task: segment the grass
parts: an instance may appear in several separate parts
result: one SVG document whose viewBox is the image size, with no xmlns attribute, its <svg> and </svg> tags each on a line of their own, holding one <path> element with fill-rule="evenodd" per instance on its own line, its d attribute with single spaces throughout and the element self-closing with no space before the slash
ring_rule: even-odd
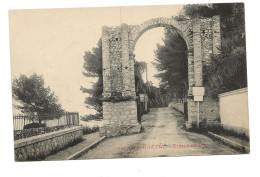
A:
<svg viewBox="0 0 260 177">
<path fill-rule="evenodd" d="M 208 126 L 207 125 L 205 121 L 205 119 L 203 123 L 202 121 L 200 124 L 200 129 L 197 129 L 195 126 L 191 128 L 188 130 L 186 131 L 199 133 L 207 135 L 208 130 L 209 131 L 216 134 L 226 136 L 232 136 L 249 142 L 249 137 L 243 132 L 237 132 L 231 129 L 227 129 L 223 128 L 224 127 L 220 125 Z M 171 108 L 175 110 L 181 114 L 181 116 L 176 114 L 175 116 L 178 117 L 177 121 L 178 125 L 181 129 L 186 130 L 185 124 L 183 118 L 183 113 L 175 108 L 171 107 Z"/>
<path fill-rule="evenodd" d="M 231 129 L 224 129 L 223 126 L 219 125 L 220 126 L 214 126 L 213 128 L 213 126 L 207 129 L 213 133 L 220 135 L 227 136 L 233 136 L 243 140 L 245 140 L 249 142 L 249 137 L 247 136 L 246 135 L 244 132 L 238 132 L 234 131 Z"/>
</svg>

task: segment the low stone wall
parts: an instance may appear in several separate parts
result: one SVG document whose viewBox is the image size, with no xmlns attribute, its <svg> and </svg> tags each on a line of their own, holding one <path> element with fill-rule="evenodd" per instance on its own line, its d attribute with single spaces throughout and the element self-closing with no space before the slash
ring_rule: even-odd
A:
<svg viewBox="0 0 260 177">
<path fill-rule="evenodd" d="M 244 89 L 240 89 L 229 92 L 224 93 L 219 95 L 220 116 L 221 122 L 223 128 L 229 131 L 232 131 L 239 134 L 244 134 L 249 137 L 249 127 L 248 98 L 248 93 L 247 88 L 242 88 Z"/>
<path fill-rule="evenodd" d="M 179 111 L 183 113 L 184 113 L 184 104 L 182 103 L 178 103 L 172 102 L 168 105 L 173 108 L 174 108 Z"/>
<path fill-rule="evenodd" d="M 207 128 L 218 125 L 220 124 L 219 111 L 219 107 L 218 100 L 210 98 L 211 97 L 204 96 L 203 101 L 204 102 L 200 102 L 200 120 L 199 118 L 201 128 Z M 198 116 L 197 109 L 198 111 L 197 104 L 199 103 L 192 101 L 194 100 L 190 98 L 186 100 L 188 101 L 188 113 L 189 119 L 187 123 L 186 122 L 186 126 L 188 129 L 192 128 L 196 128 L 197 120 L 197 114 Z M 174 101 L 170 103 L 169 106 L 183 113 L 184 113 L 184 104 L 182 103 L 178 103 L 175 101 Z"/>
<path fill-rule="evenodd" d="M 36 160 L 44 157 L 51 153 L 63 148 L 69 145 L 74 143 L 79 140 L 82 139 L 83 135 L 83 128 L 80 126 L 75 126 L 77 127 L 73 127 L 54 132 L 49 133 L 31 137 L 18 140 L 14 141 L 14 145 L 15 161 L 19 161 Z"/>
</svg>

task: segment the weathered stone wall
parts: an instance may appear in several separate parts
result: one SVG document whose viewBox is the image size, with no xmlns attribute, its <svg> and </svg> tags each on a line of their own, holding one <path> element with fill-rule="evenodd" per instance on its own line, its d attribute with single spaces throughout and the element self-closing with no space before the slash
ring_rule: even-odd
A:
<svg viewBox="0 0 260 177">
<path fill-rule="evenodd" d="M 110 73 L 111 89 L 112 93 L 114 91 L 122 92 L 123 90 L 123 86 L 122 67 L 122 52 L 121 35 L 121 31 L 120 27 L 114 27 L 116 28 L 112 28 L 109 32 L 109 49 L 110 67 Z"/>
<path fill-rule="evenodd" d="M 203 128 L 207 128 L 212 126 L 219 125 L 220 121 L 219 110 L 219 103 L 217 99 L 213 99 L 207 96 L 204 96 L 203 102 L 200 103 L 200 124 L 201 124 Z"/>
<path fill-rule="evenodd" d="M 134 98 L 136 94 L 135 89 L 135 84 L 134 67 L 134 63 L 135 63 L 133 55 L 130 54 L 129 49 L 129 26 L 126 24 L 122 24 L 121 27 L 122 46 L 122 67 L 123 73 L 122 71 L 123 79 L 123 96 L 134 96 Z"/>
<path fill-rule="evenodd" d="M 186 123 L 186 128 L 188 129 L 196 127 L 197 115 L 198 115 L 197 110 L 197 104 L 194 102 L 192 97 L 188 97 L 190 98 L 187 98 L 187 102 L 188 116 L 188 121 Z"/>
<path fill-rule="evenodd" d="M 192 55 L 192 52 L 188 53 L 188 70 L 189 74 L 189 79 L 193 82 L 189 82 L 190 86 L 189 94 L 187 95 L 192 95 L 191 87 L 194 86 L 199 86 L 197 87 L 203 86 L 203 66 L 210 64 L 212 55 L 214 54 L 216 55 L 220 53 L 219 51 L 221 47 L 220 32 L 220 20 L 219 16 L 215 16 L 211 20 L 210 18 L 202 19 L 197 19 L 193 21 L 193 40 L 194 50 Z M 219 110 L 218 101 L 210 98 L 204 95 L 204 100 L 200 104 L 199 111 L 200 109 L 200 118 L 199 120 L 201 125 L 205 127 L 217 124 L 220 122 L 219 117 Z M 188 127 L 193 127 L 196 125 L 198 113 L 197 102 L 195 102 L 191 99 L 188 99 Z M 193 68 L 194 73 L 192 75 L 192 67 L 189 63 L 194 63 Z M 207 92 L 207 90 L 204 91 Z"/>
<path fill-rule="evenodd" d="M 104 126 L 100 129 L 101 135 L 111 136 L 115 136 L 125 134 L 129 134 L 140 131 L 141 126 L 137 121 L 137 108 L 136 101 L 132 100 L 134 101 L 126 101 L 114 103 L 110 102 L 103 102 L 103 114 L 104 120 L 103 118 Z"/>
<path fill-rule="evenodd" d="M 111 94 L 111 89 L 110 72 L 110 60 L 109 53 L 110 55 L 109 48 L 110 44 L 109 39 L 109 33 L 108 28 L 107 26 L 103 26 L 102 31 L 102 59 L 103 77 L 103 96 L 105 97 L 109 97 Z"/>
<path fill-rule="evenodd" d="M 201 19 L 200 22 L 201 40 L 201 49 L 202 61 L 204 65 L 208 65 L 210 63 L 212 54 L 213 54 L 213 36 L 212 23 L 212 19 Z"/>
<path fill-rule="evenodd" d="M 54 132 L 49 133 L 31 137 L 18 140 L 14 141 L 14 149 L 15 161 L 19 161 L 34 160 L 40 158 L 42 158 L 53 152 L 63 148 L 79 140 L 83 137 L 83 128 L 80 126 L 76 126 L 78 127 L 73 127 Z"/>
<path fill-rule="evenodd" d="M 212 17 L 212 21 L 213 25 L 212 23 L 213 37 L 213 54 L 220 54 L 221 44 L 221 36 L 220 21 L 220 16 L 214 16 Z"/>
<path fill-rule="evenodd" d="M 195 19 L 193 22 L 193 43 L 194 49 L 193 53 L 194 57 L 194 71 L 195 85 L 196 87 L 200 87 L 203 86 L 203 81 L 202 64 L 202 60 L 203 62 L 202 55 L 202 50 L 201 33 L 201 23 L 200 19 Z"/>
<path fill-rule="evenodd" d="M 208 65 L 210 64 L 212 55 L 216 55 L 220 54 L 221 44 L 220 23 L 220 16 L 215 16 L 211 18 L 213 19 L 202 19 L 201 22 L 201 29 L 202 51 L 203 65 Z M 200 121 L 202 125 L 204 124 L 206 128 L 212 126 L 218 125 L 220 123 L 219 106 L 219 102 L 217 99 L 213 99 L 207 96 L 207 90 L 205 90 L 206 94 L 203 101 L 200 105 Z"/>
<path fill-rule="evenodd" d="M 123 24 L 119 27 L 103 27 L 102 42 L 103 68 L 103 100 L 103 117 L 104 125 L 101 129 L 101 134 L 108 136 L 114 136 L 122 134 L 126 134 L 134 132 L 139 132 L 141 126 L 139 124 L 137 120 L 137 111 L 135 98 L 136 98 L 135 86 L 134 71 L 134 57 L 129 54 L 129 28 L 127 24 Z M 114 102 L 112 99 L 116 97 L 123 101 L 118 102 Z"/>
</svg>

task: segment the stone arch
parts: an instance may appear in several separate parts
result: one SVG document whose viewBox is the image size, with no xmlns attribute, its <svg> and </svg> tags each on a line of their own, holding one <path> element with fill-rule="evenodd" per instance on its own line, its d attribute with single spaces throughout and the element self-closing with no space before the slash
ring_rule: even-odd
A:
<svg viewBox="0 0 260 177">
<path fill-rule="evenodd" d="M 179 22 L 171 18 L 153 18 L 146 21 L 139 25 L 135 25 L 129 26 L 130 31 L 129 32 L 129 36 L 130 40 L 129 45 L 130 52 L 133 52 L 135 47 L 136 43 L 142 34 L 149 30 L 154 28 L 161 27 L 171 28 L 178 32 L 182 37 L 186 43 L 187 45 L 188 50 L 192 50 L 193 48 L 191 41 L 192 41 L 192 30 L 191 21 L 185 21 L 185 23 L 181 22 Z"/>
<path fill-rule="evenodd" d="M 141 35 L 148 30 L 157 27 L 168 27 L 173 28 L 182 36 L 186 43 L 188 50 L 187 56 L 188 60 L 188 81 L 189 85 L 188 96 L 190 96 L 188 102 L 188 120 L 186 123 L 186 127 L 191 127 L 196 126 L 196 121 L 198 113 L 197 110 L 196 105 L 192 98 L 192 87 L 199 87 L 203 86 L 203 73 L 202 66 L 210 62 L 211 56 L 213 54 L 219 54 L 219 50 L 221 45 L 220 36 L 220 16 L 214 16 L 213 18 L 189 20 L 187 21 L 176 21 L 171 18 L 154 18 L 146 21 L 140 25 L 133 25 L 121 24 L 121 26 L 113 27 L 104 26 L 102 29 L 102 49 L 103 81 L 103 117 L 104 125 L 100 133 L 109 136 L 114 136 L 123 134 L 127 134 L 139 131 L 141 126 L 137 121 L 137 111 L 135 97 L 136 98 L 134 72 L 134 56 L 133 54 L 136 42 Z M 200 115 L 208 109 L 206 107 L 200 111 Z M 114 97 L 121 98 L 118 102 L 114 102 Z"/>
<path fill-rule="evenodd" d="M 194 80 L 195 80 L 194 75 L 194 71 L 193 44 L 193 25 L 192 21 L 189 20 L 185 21 L 177 21 L 172 18 L 167 18 L 161 17 L 159 18 L 153 18 L 146 21 L 139 25 L 130 25 L 129 28 L 129 53 L 130 61 L 134 59 L 134 52 L 136 43 L 141 36 L 147 31 L 151 29 L 159 27 L 163 27 L 170 28 L 178 32 L 184 40 L 186 44 L 187 48 L 188 70 L 188 77 L 189 87 L 191 88 L 194 84 L 195 86 Z M 190 88 L 189 90 L 190 95 L 191 93 L 191 89 Z"/>
</svg>

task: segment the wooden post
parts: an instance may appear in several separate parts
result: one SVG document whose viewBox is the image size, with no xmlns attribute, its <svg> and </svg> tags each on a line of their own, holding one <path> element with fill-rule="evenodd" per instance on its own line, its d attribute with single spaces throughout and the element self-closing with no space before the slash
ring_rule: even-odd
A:
<svg viewBox="0 0 260 177">
<path fill-rule="evenodd" d="M 25 115 L 24 117 L 24 125 L 22 129 L 24 129 L 25 123 Z"/>
<path fill-rule="evenodd" d="M 197 109 L 198 113 L 197 118 L 197 129 L 199 129 L 199 115 L 200 117 L 199 110 L 199 100 L 197 103 Z"/>
</svg>

